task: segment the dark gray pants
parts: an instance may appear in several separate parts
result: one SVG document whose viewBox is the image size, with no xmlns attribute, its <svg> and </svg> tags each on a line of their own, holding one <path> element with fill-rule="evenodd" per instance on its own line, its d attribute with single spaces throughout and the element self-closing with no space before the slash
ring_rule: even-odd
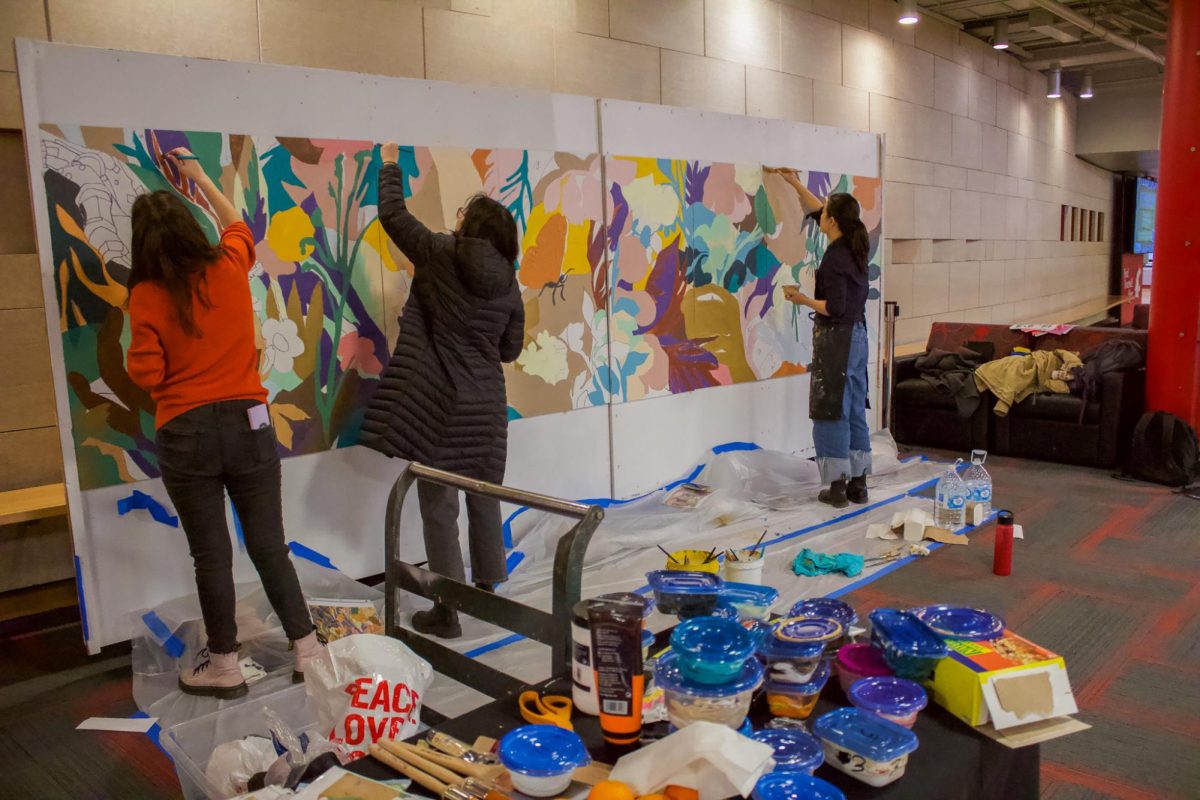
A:
<svg viewBox="0 0 1200 800">
<path fill-rule="evenodd" d="M 418 480 L 417 486 L 429 570 L 460 582 L 465 582 L 464 564 L 459 541 L 459 492 L 455 489 Z M 466 500 L 468 519 L 468 536 L 473 582 L 499 583 L 507 580 L 507 572 L 499 501 L 467 494 Z"/>
<path fill-rule="evenodd" d="M 210 653 L 228 653 L 237 650 L 236 599 L 232 568 L 232 546 L 225 513 L 226 490 L 241 523 L 246 549 L 262 581 L 264 590 L 289 639 L 301 639 L 314 629 L 285 541 L 281 492 L 281 467 L 273 428 L 251 430 L 246 411 L 257 402 L 240 400 L 208 404 L 189 411 L 167 422 L 157 433 L 157 447 L 163 482 L 182 524 L 194 563 L 197 587 Z"/>
</svg>

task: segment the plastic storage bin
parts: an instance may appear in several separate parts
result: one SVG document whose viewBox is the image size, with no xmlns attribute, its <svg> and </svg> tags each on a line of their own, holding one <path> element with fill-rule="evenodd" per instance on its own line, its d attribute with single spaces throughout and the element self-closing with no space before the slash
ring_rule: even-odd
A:
<svg viewBox="0 0 1200 800">
<path fill-rule="evenodd" d="M 706 685 L 722 684 L 733 680 L 741 671 L 744 662 L 753 655 L 756 645 L 755 637 L 737 622 L 713 617 L 701 617 L 684 621 L 675 628 L 670 637 L 671 648 L 676 655 L 679 667 L 685 677 Z"/>
<path fill-rule="evenodd" d="M 843 692 L 848 695 L 852 684 L 863 678 L 891 676 L 893 672 L 887 663 L 880 649 L 869 643 L 851 643 L 842 646 L 837 652 L 836 662 L 839 681 Z"/>
<path fill-rule="evenodd" d="M 564 791 L 570 784 L 574 770 L 590 763 L 591 758 L 581 738 L 574 732 L 552 725 L 527 725 L 512 730 L 501 739 L 498 750 L 500 761 L 509 772 L 515 789 L 531 797 L 553 797 Z"/>
<path fill-rule="evenodd" d="M 662 613 L 687 618 L 711 614 L 717 606 L 721 581 L 717 575 L 705 572 L 664 570 L 647 573 L 646 578 L 653 591 L 658 608 Z"/>
<path fill-rule="evenodd" d="M 918 746 L 918 739 L 912 731 L 876 715 L 856 708 L 841 708 L 822 715 L 812 725 L 813 734 L 823 742 L 826 763 L 874 787 L 880 787 L 891 783 L 903 776 L 909 756 Z"/>
<path fill-rule="evenodd" d="M 878 609 L 869 615 L 872 628 L 872 642 L 882 650 L 885 660 L 897 676 L 920 681 L 929 679 L 940 660 L 948 655 L 949 651 L 942 637 L 911 613 L 892 609 Z"/>
<path fill-rule="evenodd" d="M 664 690 L 669 720 L 676 728 L 682 728 L 695 722 L 705 721 L 723 725 L 736 730 L 745 722 L 754 692 L 762 684 L 764 669 L 754 657 L 745 661 L 739 674 L 729 683 L 715 686 L 699 683 L 687 678 L 679 668 L 677 653 L 669 652 L 657 661 L 654 674 L 655 684 Z"/>
<path fill-rule="evenodd" d="M 919 684 L 905 679 L 893 677 L 874 677 L 861 679 L 853 684 L 848 694 L 851 703 L 858 708 L 875 714 L 910 729 L 914 726 L 918 713 L 928 705 L 928 695 Z"/>
<path fill-rule="evenodd" d="M 790 618 L 777 623 L 772 629 L 770 636 L 765 638 L 760 649 L 769 668 L 771 680 L 781 683 L 803 684 L 812 680 L 828 645 L 842 636 L 843 628 L 838 621 L 827 618 Z"/>
<path fill-rule="evenodd" d="M 775 772 L 784 772 L 801 773 L 810 775 L 822 764 L 824 757 L 823 747 L 819 741 L 804 731 L 793 729 L 768 729 L 752 733 L 750 738 L 774 747 Z"/>
<path fill-rule="evenodd" d="M 786 683 L 770 680 L 765 687 L 768 709 L 773 716 L 800 719 L 807 719 L 812 713 L 820 693 L 826 684 L 831 670 L 826 662 L 821 662 L 811 681 L 802 684 Z"/>
<path fill-rule="evenodd" d="M 945 605 L 933 605 L 920 608 L 912 609 L 911 613 L 943 637 L 949 639 L 975 641 L 985 641 L 998 638 L 1003 635 L 1005 628 L 1005 621 L 1000 617 L 985 610 Z"/>
<path fill-rule="evenodd" d="M 173 760 L 185 800 L 217 800 L 226 796 L 206 778 L 205 771 L 213 751 L 218 745 L 251 735 L 270 737 L 268 724 L 262 713 L 264 707 L 268 707 L 295 732 L 317 733 L 319 726 L 316 710 L 309 704 L 304 684 L 291 686 L 275 693 L 248 700 L 173 726 L 160 735 L 160 743 Z"/>
<path fill-rule="evenodd" d="M 767 620 L 773 607 L 779 598 L 779 591 L 773 587 L 726 581 L 720 588 L 720 602 L 732 604 L 738 611 L 741 618 L 755 620 Z"/>
<path fill-rule="evenodd" d="M 753 800 L 845 800 L 845 794 L 835 786 L 821 779 L 795 772 L 774 772 L 763 776 L 758 782 L 752 794 Z"/>
</svg>

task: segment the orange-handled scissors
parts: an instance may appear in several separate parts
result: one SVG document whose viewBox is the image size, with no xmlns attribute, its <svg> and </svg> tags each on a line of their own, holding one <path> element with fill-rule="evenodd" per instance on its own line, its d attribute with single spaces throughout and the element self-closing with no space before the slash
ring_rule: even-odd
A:
<svg viewBox="0 0 1200 800">
<path fill-rule="evenodd" d="M 571 719 L 573 705 L 570 698 L 558 695 L 539 696 L 536 691 L 529 690 L 520 694 L 518 699 L 519 709 L 523 719 L 532 724 L 544 724 L 553 725 L 568 730 L 573 730 Z"/>
</svg>

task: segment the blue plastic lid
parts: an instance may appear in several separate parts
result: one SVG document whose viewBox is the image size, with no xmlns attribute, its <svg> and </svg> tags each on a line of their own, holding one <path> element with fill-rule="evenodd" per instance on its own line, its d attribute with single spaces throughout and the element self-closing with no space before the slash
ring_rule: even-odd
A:
<svg viewBox="0 0 1200 800">
<path fill-rule="evenodd" d="M 949 651 L 943 639 L 927 625 L 911 613 L 892 609 L 877 609 L 869 615 L 873 633 L 903 655 L 921 658 L 939 659 L 946 657 Z"/>
<path fill-rule="evenodd" d="M 715 593 L 721 585 L 720 577 L 712 573 L 688 571 L 657 570 L 646 574 L 647 581 L 654 591 L 675 594 L 687 594 L 706 595 Z"/>
<path fill-rule="evenodd" d="M 591 762 L 590 756 L 581 738 L 575 732 L 552 725 L 526 725 L 513 730 L 501 739 L 498 751 L 501 762 L 509 770 L 536 777 L 551 777 L 570 772 Z"/>
<path fill-rule="evenodd" d="M 645 647 L 652 645 L 656 637 L 652 631 L 646 630 L 642 630 L 641 640 L 642 646 Z"/>
<path fill-rule="evenodd" d="M 768 692 L 778 692 L 782 694 L 796 694 L 811 695 L 819 693 L 825 686 L 830 676 L 831 670 L 828 662 L 822 661 L 815 671 L 812 678 L 807 683 L 792 683 L 768 680 L 764 690 Z"/>
<path fill-rule="evenodd" d="M 765 668 L 756 658 L 750 657 L 744 661 L 741 671 L 726 684 L 716 685 L 703 684 L 686 677 L 680 669 L 678 662 L 678 654 L 672 651 L 667 653 L 658 659 L 655 666 L 654 675 L 655 684 L 663 689 L 694 696 L 705 697 L 727 697 L 756 689 L 762 682 Z"/>
<path fill-rule="evenodd" d="M 740 615 L 738 611 L 733 605 L 720 601 L 710 616 L 722 619 L 736 621 L 740 620 Z"/>
<path fill-rule="evenodd" d="M 802 731 L 794 729 L 769 729 L 756 732 L 749 738 L 772 746 L 775 751 L 774 758 L 777 770 L 786 771 L 796 770 L 810 772 L 816 769 L 823 762 L 823 747 L 814 737 Z"/>
<path fill-rule="evenodd" d="M 783 620 L 776 625 L 773 636 L 780 641 L 798 643 L 818 642 L 824 644 L 843 636 L 844 628 L 841 622 L 827 617 L 791 617 Z"/>
<path fill-rule="evenodd" d="M 750 632 L 737 622 L 711 616 L 687 619 L 675 627 L 669 639 L 673 650 L 697 658 L 712 662 L 742 661 L 751 656 L 755 648 L 755 642 Z"/>
<path fill-rule="evenodd" d="M 814 735 L 833 744 L 837 748 L 855 753 L 869 759 L 884 762 L 890 761 L 915 751 L 918 746 L 918 738 L 913 732 L 900 725 L 873 713 L 850 707 L 843 707 L 822 715 L 811 725 Z"/>
<path fill-rule="evenodd" d="M 789 612 L 789 616 L 796 617 L 824 617 L 836 620 L 841 623 L 847 629 L 854 625 L 858 620 L 857 614 L 850 605 L 838 599 L 821 597 L 822 598 L 810 598 L 796 603 Z"/>
<path fill-rule="evenodd" d="M 924 689 L 917 682 L 895 677 L 867 677 L 856 681 L 850 686 L 849 697 L 854 706 L 868 711 L 902 717 L 924 709 L 928 703 L 928 698 Z"/>
<path fill-rule="evenodd" d="M 775 604 L 779 598 L 779 591 L 773 587 L 735 582 L 724 582 L 721 586 L 720 595 L 721 601 L 735 604 L 747 604 L 764 607 L 769 607 Z"/>
<path fill-rule="evenodd" d="M 796 772 L 773 772 L 761 777 L 752 793 L 753 800 L 846 800 L 843 792 L 834 785 L 815 777 Z"/>
<path fill-rule="evenodd" d="M 924 622 L 937 633 L 946 638 L 977 641 L 999 638 L 1004 633 L 1005 623 L 1002 618 L 985 610 L 945 605 L 932 605 L 921 608 L 912 609 L 911 613 Z"/>
</svg>

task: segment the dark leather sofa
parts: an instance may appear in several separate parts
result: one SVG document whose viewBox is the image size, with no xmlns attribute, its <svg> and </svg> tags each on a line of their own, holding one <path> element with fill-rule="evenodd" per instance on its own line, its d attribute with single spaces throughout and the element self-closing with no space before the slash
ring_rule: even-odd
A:
<svg viewBox="0 0 1200 800">
<path fill-rule="evenodd" d="M 1077 395 L 1037 394 L 1014 406 L 1005 418 L 994 415 L 992 395 L 985 392 L 976 413 L 965 421 L 958 414 L 954 399 L 920 378 L 914 365 L 921 353 L 896 359 L 896 384 L 893 398 L 895 438 L 899 443 L 964 451 L 980 448 L 999 454 L 1111 468 L 1119 464 L 1126 454 L 1134 427 L 1144 408 L 1144 368 L 1105 374 L 1101 390 L 1085 402 Z M 934 323 L 925 349 L 953 350 L 971 346 L 994 350 L 993 359 L 1007 356 L 1018 346 L 1033 349 L 1064 349 L 1084 354 L 1108 338 L 1127 338 L 1147 345 L 1147 331 L 1104 327 L 1080 327 L 1065 335 L 1035 337 L 1002 325 L 959 323 Z"/>
</svg>

